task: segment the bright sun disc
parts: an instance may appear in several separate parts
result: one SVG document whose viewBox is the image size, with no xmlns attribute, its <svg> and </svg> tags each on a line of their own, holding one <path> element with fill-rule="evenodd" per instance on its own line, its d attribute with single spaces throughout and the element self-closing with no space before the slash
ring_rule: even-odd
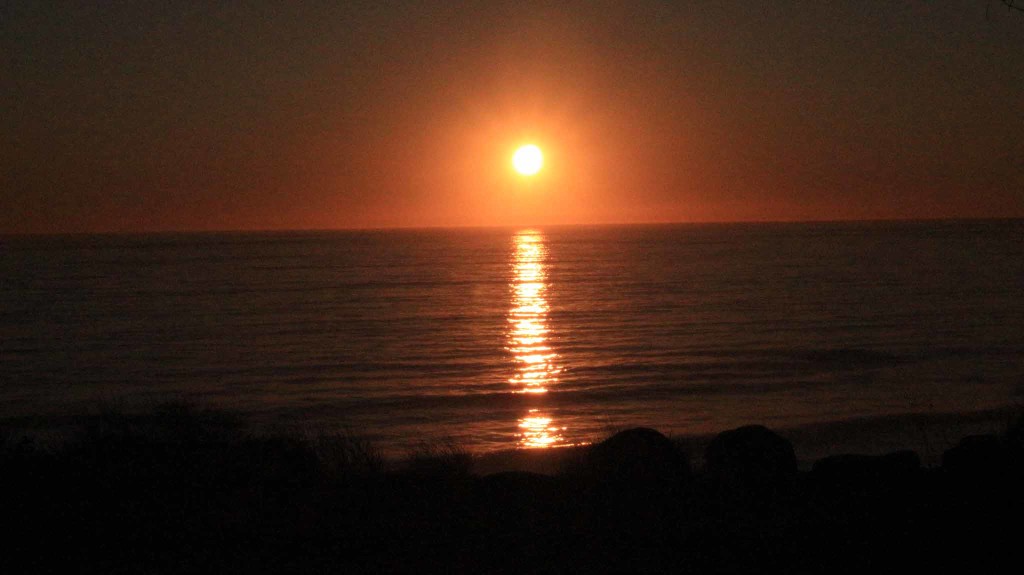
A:
<svg viewBox="0 0 1024 575">
<path fill-rule="evenodd" d="M 512 159 L 514 169 L 519 173 L 523 175 L 532 175 L 537 173 L 543 165 L 543 155 L 541 151 L 537 146 L 531 144 L 520 147 L 515 153 Z"/>
</svg>

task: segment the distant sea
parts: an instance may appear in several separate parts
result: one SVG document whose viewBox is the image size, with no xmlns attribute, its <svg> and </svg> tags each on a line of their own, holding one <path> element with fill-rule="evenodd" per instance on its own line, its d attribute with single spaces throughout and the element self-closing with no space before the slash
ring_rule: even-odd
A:
<svg viewBox="0 0 1024 575">
<path fill-rule="evenodd" d="M 984 221 L 683 225 L 262 233 L 36 236 L 0 236 L 0 417 L 55 416 L 84 412 L 104 404 L 145 407 L 180 398 L 234 411 L 261 427 L 299 431 L 343 431 L 368 437 L 397 454 L 421 442 L 450 438 L 477 452 L 586 443 L 624 426 L 643 425 L 678 434 L 700 434 L 754 422 L 776 427 L 891 414 L 967 412 L 1018 404 L 1024 393 L 1024 220 Z"/>
</svg>

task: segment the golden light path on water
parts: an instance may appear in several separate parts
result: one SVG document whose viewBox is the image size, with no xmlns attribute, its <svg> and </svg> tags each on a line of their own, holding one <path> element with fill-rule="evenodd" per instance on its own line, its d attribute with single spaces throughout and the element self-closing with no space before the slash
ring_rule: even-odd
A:
<svg viewBox="0 0 1024 575">
<path fill-rule="evenodd" d="M 549 330 L 547 320 L 549 309 L 546 297 L 547 288 L 545 267 L 546 249 L 542 236 L 538 231 L 524 230 L 514 235 L 512 300 L 509 315 L 508 348 L 515 362 L 515 374 L 508 380 L 517 393 L 533 394 L 539 396 L 548 392 L 549 388 L 557 383 L 561 369 L 557 363 L 558 356 L 547 343 Z M 561 432 L 566 428 L 555 425 L 551 417 L 538 408 L 532 408 L 518 423 L 518 437 L 520 447 L 534 448 L 555 446 L 566 442 Z"/>
</svg>

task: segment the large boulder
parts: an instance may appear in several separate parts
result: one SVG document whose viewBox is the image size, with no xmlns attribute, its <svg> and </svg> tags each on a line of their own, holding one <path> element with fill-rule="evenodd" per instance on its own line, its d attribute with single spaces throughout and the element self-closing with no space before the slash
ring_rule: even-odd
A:
<svg viewBox="0 0 1024 575">
<path fill-rule="evenodd" d="M 732 488 L 759 490 L 769 487 L 773 487 L 790 482 L 797 472 L 797 461 L 792 445 L 789 441 L 763 426 L 751 425 L 719 433 L 710 443 L 705 452 L 706 469 L 712 478 Z"/>
<path fill-rule="evenodd" d="M 668 537 L 683 516 L 688 499 L 691 475 L 688 459 L 673 442 L 657 431 L 645 428 L 635 428 L 618 433 L 588 450 L 583 463 L 582 506 L 578 530 L 600 541 L 600 548 L 625 550 Z M 618 565 L 613 570 L 626 568 Z"/>
<path fill-rule="evenodd" d="M 1006 433 L 1006 439 L 1011 448 L 1019 453 L 1022 450 L 1024 450 L 1024 415 L 1017 417 L 1009 426 Z"/>
<path fill-rule="evenodd" d="M 942 469 L 955 479 L 973 481 L 1003 481 L 1013 470 L 1013 453 L 1008 444 L 1000 440 L 995 434 L 965 436 L 956 446 L 945 451 L 942 458 Z"/>
<path fill-rule="evenodd" d="M 586 465 L 588 474 L 593 478 L 605 482 L 627 484 L 642 489 L 656 483 L 673 483 L 688 480 L 691 474 L 688 459 L 670 440 L 658 431 L 647 428 L 633 428 L 618 433 L 602 442 L 593 446 L 587 455 Z"/>
</svg>

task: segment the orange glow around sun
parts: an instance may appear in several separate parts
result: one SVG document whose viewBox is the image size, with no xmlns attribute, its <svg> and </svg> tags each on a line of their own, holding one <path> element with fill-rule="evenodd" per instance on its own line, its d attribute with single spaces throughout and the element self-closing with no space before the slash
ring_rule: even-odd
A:
<svg viewBox="0 0 1024 575">
<path fill-rule="evenodd" d="M 544 159 L 540 148 L 533 144 L 530 144 L 519 147 L 513 156 L 512 161 L 514 169 L 520 174 L 527 176 L 531 176 L 539 172 L 543 165 Z"/>
</svg>

